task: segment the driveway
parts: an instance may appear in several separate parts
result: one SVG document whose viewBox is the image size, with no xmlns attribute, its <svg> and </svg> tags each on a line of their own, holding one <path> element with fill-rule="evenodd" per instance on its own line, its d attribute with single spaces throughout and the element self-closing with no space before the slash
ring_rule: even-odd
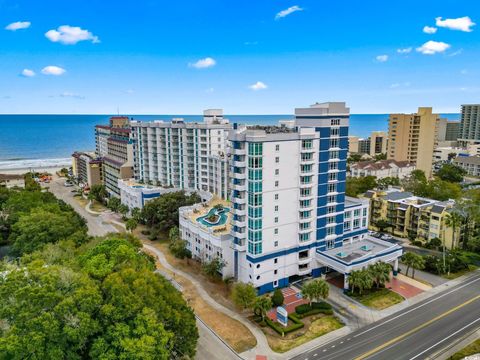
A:
<svg viewBox="0 0 480 360">
<path fill-rule="evenodd" d="M 42 187 L 49 188 L 49 191 L 53 193 L 57 197 L 73 207 L 75 211 L 87 220 L 88 228 L 89 229 L 88 234 L 94 236 L 102 236 L 108 233 L 115 232 L 119 232 L 115 227 L 108 223 L 108 219 L 103 216 L 105 215 L 93 215 L 87 212 L 83 206 L 79 202 L 74 199 L 74 193 L 71 191 L 75 189 L 74 187 L 66 187 L 63 185 L 65 180 L 54 175 L 52 181 L 47 184 L 42 184 Z"/>
</svg>

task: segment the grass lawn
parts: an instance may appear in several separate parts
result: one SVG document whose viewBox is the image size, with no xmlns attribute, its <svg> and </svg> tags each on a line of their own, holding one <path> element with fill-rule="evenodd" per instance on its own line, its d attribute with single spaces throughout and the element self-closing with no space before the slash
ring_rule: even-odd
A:
<svg viewBox="0 0 480 360">
<path fill-rule="evenodd" d="M 478 339 L 466 347 L 449 358 L 449 360 L 460 360 L 468 356 L 478 354 L 480 353 L 480 339 Z"/>
<path fill-rule="evenodd" d="M 313 315 L 311 319 L 305 318 L 301 320 L 306 324 L 304 328 L 289 334 L 282 338 L 282 337 L 268 327 L 264 327 L 263 329 L 267 337 L 268 343 L 272 350 L 279 353 L 283 353 L 330 332 L 338 329 L 344 326 L 334 315 Z"/>
<path fill-rule="evenodd" d="M 468 269 L 465 269 L 461 271 L 454 273 L 440 275 L 444 278 L 451 280 L 457 278 L 466 274 L 477 269 L 477 266 L 473 265 L 470 264 Z"/>
<path fill-rule="evenodd" d="M 368 307 L 378 310 L 382 310 L 389 307 L 402 302 L 405 299 L 397 293 L 385 288 L 380 289 L 374 289 L 367 291 L 361 295 L 357 293 L 353 294 L 350 293 L 349 296 L 358 301 L 362 304 Z"/>
<path fill-rule="evenodd" d="M 92 200 L 92 205 L 91 203 L 90 209 L 97 212 L 102 212 L 108 209 L 100 203 L 95 200 Z"/>
</svg>

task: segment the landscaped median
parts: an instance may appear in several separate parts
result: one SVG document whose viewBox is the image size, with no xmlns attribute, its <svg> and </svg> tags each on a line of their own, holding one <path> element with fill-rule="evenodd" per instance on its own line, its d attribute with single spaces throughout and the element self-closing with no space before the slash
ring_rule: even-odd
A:
<svg viewBox="0 0 480 360">
<path fill-rule="evenodd" d="M 267 317 L 264 322 L 257 321 L 266 335 L 269 345 L 273 351 L 283 353 L 328 333 L 344 326 L 339 319 L 334 316 L 332 308 L 328 303 L 323 302 L 314 303 L 308 304 L 298 305 L 295 312 L 288 315 L 289 325 L 285 327 Z"/>
<path fill-rule="evenodd" d="M 347 295 L 364 305 L 368 307 L 372 308 L 376 310 L 382 310 L 404 301 L 404 299 L 402 296 L 395 292 L 385 288 L 378 289 L 374 289 L 366 290 L 363 294 L 347 292 Z"/>
</svg>

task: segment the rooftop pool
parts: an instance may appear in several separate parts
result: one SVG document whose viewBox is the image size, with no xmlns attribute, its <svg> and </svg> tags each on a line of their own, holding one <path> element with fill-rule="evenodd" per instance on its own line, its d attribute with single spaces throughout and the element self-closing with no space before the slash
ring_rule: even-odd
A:
<svg viewBox="0 0 480 360">
<path fill-rule="evenodd" d="M 226 207 L 221 207 L 223 208 L 211 208 L 206 215 L 197 218 L 196 221 L 208 227 L 224 225 L 226 222 L 228 217 L 227 215 L 230 210 L 230 209 Z"/>
</svg>

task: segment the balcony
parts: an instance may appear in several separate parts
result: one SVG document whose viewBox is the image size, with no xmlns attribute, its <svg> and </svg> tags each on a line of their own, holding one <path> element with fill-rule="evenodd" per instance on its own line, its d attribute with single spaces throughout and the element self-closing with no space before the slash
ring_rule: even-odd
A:
<svg viewBox="0 0 480 360">
<path fill-rule="evenodd" d="M 246 225 L 245 219 L 243 220 L 232 220 L 232 225 L 240 227 L 245 227 Z"/>
<path fill-rule="evenodd" d="M 307 268 L 306 268 L 308 271 L 308 264 L 311 262 L 312 258 L 310 257 L 302 257 L 304 258 L 299 257 L 298 261 L 298 265 L 307 265 Z"/>
<path fill-rule="evenodd" d="M 246 191 L 246 187 L 245 183 L 243 184 L 236 184 L 232 185 L 232 189 L 234 190 L 241 191 Z"/>
<path fill-rule="evenodd" d="M 235 179 L 244 180 L 246 179 L 246 174 L 245 172 L 241 173 L 243 172 L 233 172 L 232 174 L 231 172 L 231 177 Z"/>
<path fill-rule="evenodd" d="M 232 231 L 232 235 L 235 237 L 236 237 L 240 239 L 246 239 L 246 233 L 245 231 L 243 232 Z"/>
<path fill-rule="evenodd" d="M 237 204 L 242 205 L 246 203 L 246 197 L 233 197 L 232 200 L 232 202 Z"/>
<path fill-rule="evenodd" d="M 240 167 L 244 167 L 242 168 L 246 167 L 246 162 L 244 161 L 233 161 L 233 166 Z"/>
<path fill-rule="evenodd" d="M 238 209 L 233 209 L 233 213 L 239 216 L 245 216 L 246 214 L 246 209 L 244 208 L 236 208 Z"/>
<path fill-rule="evenodd" d="M 241 155 L 246 155 L 246 149 L 233 149 L 233 153 L 236 155 L 243 156 Z"/>
</svg>

